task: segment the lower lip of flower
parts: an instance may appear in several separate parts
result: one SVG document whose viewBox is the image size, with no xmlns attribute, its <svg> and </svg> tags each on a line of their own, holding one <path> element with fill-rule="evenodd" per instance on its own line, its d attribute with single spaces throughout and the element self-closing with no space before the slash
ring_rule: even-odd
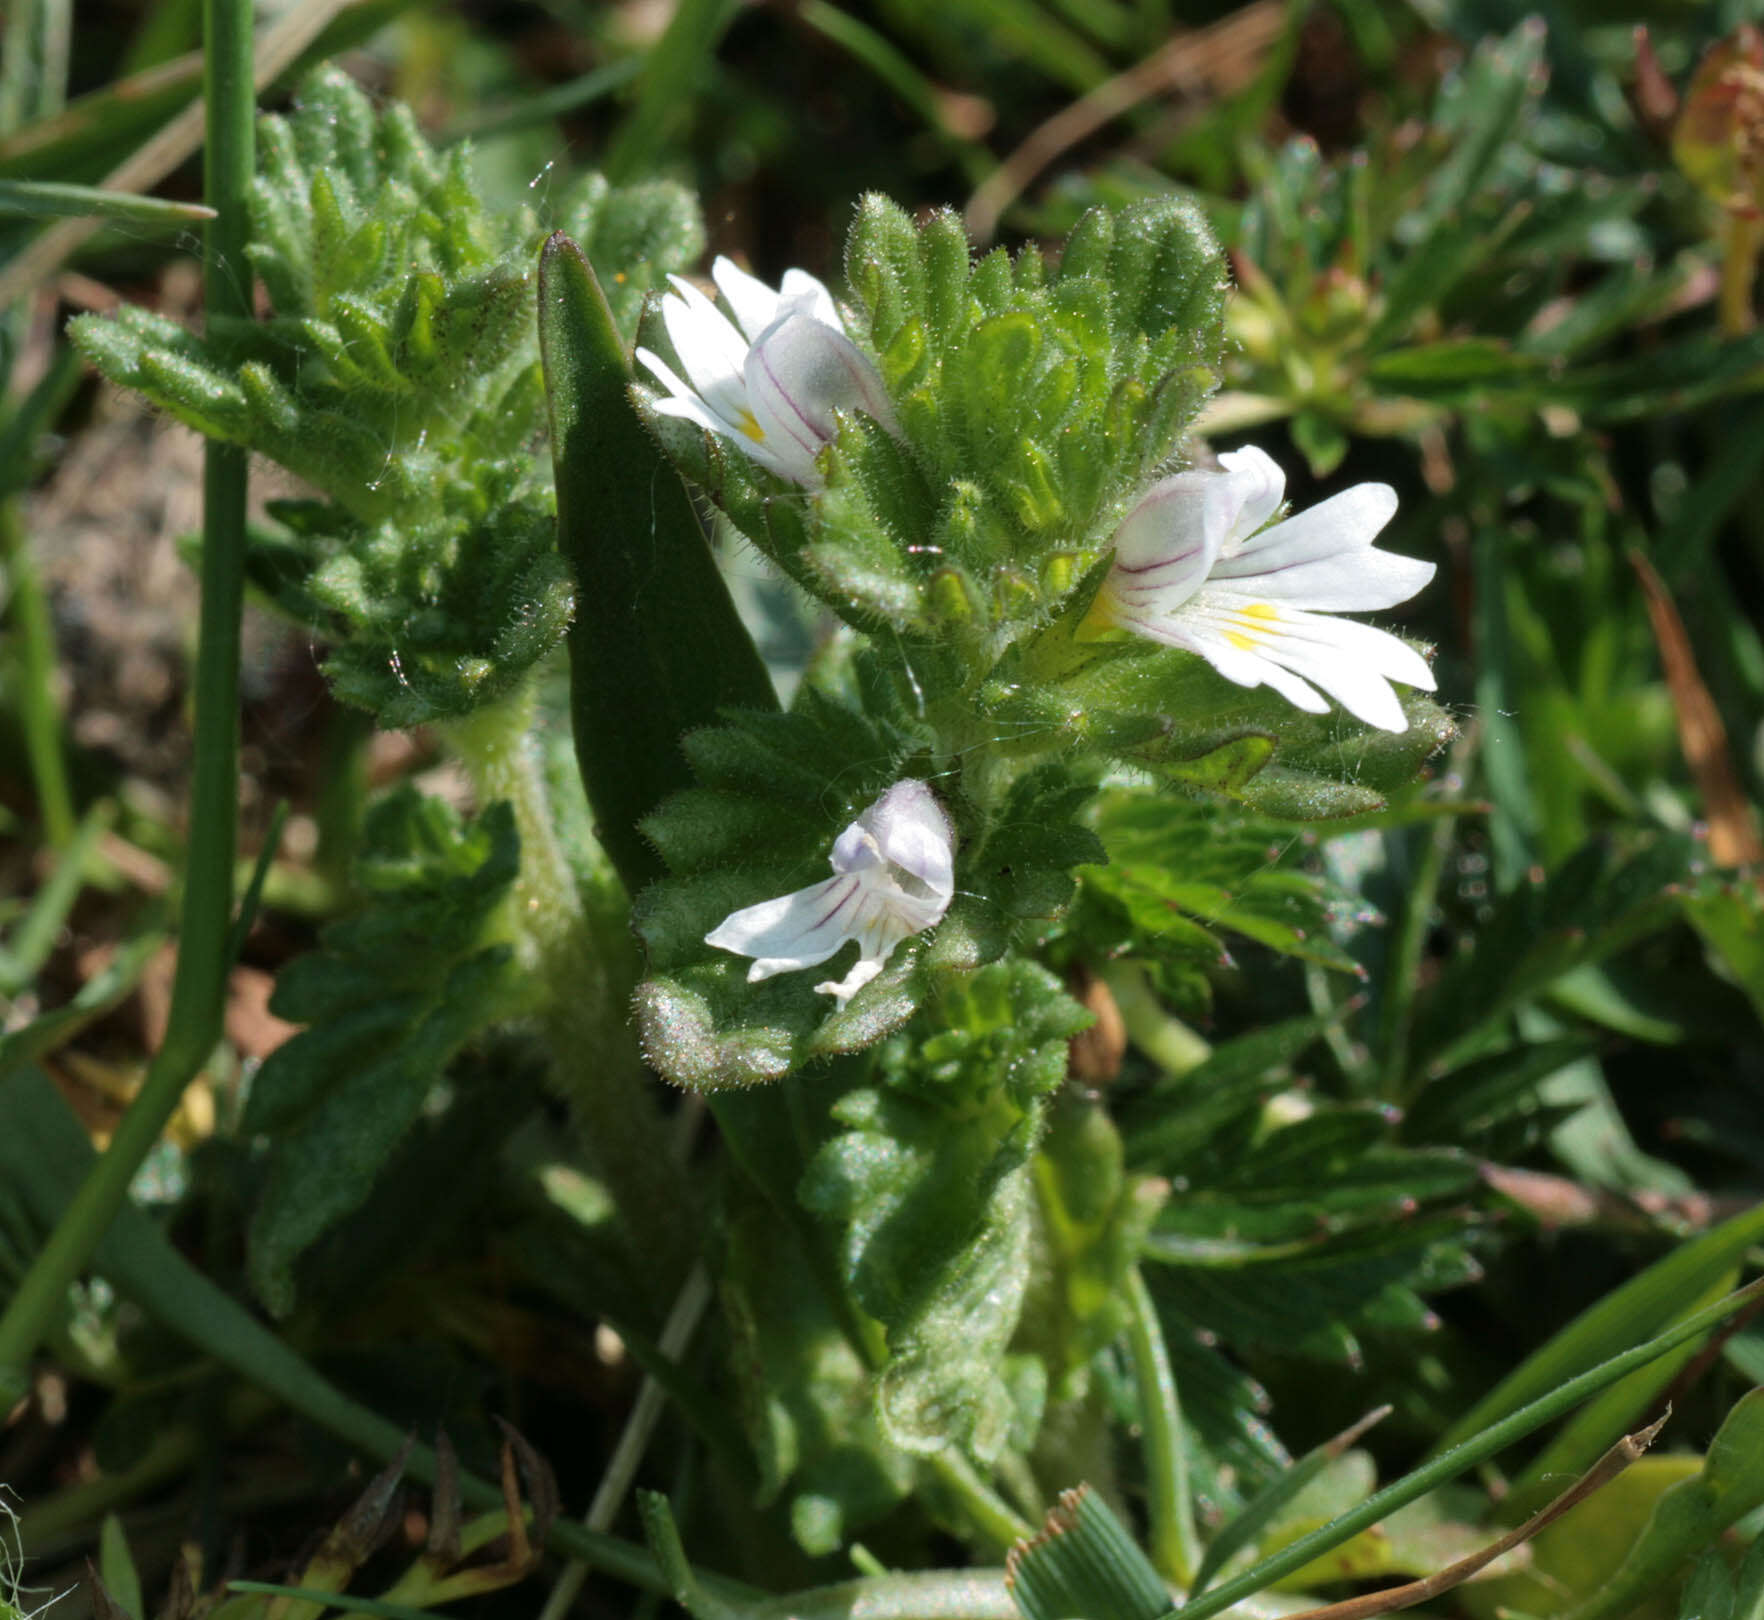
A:
<svg viewBox="0 0 1764 1620">
<path fill-rule="evenodd" d="M 1225 630 L 1226 639 L 1239 650 L 1254 651 L 1260 647 L 1260 636 L 1263 626 L 1277 622 L 1280 616 L 1278 610 L 1269 603 L 1257 602 L 1244 605 L 1236 611 L 1235 619 L 1240 628 Z"/>
</svg>

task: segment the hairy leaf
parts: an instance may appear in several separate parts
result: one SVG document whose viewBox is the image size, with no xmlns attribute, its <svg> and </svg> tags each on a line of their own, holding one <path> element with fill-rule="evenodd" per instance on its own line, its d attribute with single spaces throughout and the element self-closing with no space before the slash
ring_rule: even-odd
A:
<svg viewBox="0 0 1764 1620">
<path fill-rule="evenodd" d="M 462 1047 L 488 1023 L 514 1009 L 517 986 L 510 947 L 490 941 L 493 923 L 518 868 L 518 842 L 509 806 L 496 804 L 469 828 L 442 802 L 405 789 L 375 808 L 364 830 L 359 880 L 370 898 L 362 912 L 327 927 L 320 952 L 295 961 L 282 975 L 271 1007 L 280 1015 L 309 1026 L 271 1055 L 255 1078 L 243 1123 L 245 1130 L 269 1135 L 267 1179 L 247 1233 L 253 1285 L 272 1310 L 283 1315 L 294 1305 L 293 1262 L 307 1246 L 366 1198 L 377 1176 Z"/>
</svg>

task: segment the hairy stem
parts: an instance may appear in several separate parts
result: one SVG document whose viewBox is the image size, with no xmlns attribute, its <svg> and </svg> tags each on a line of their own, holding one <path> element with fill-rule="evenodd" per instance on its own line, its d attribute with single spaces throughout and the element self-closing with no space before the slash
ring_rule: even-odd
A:
<svg viewBox="0 0 1764 1620">
<path fill-rule="evenodd" d="M 520 873 L 514 889 L 513 916 L 516 949 L 540 989 L 541 1009 L 559 1087 L 571 1101 L 588 1153 L 617 1203 L 642 1256 L 641 1274 L 664 1309 L 686 1277 L 692 1250 L 691 1202 L 671 1155 L 668 1133 L 629 1025 L 626 1007 L 631 979 L 631 943 L 595 921 L 609 908 L 585 905 L 575 872 L 557 835 L 549 794 L 529 736 L 535 700 L 530 690 L 506 702 L 486 707 L 448 727 L 448 736 L 469 772 L 481 802 L 510 801 L 521 840 Z M 604 883 L 617 884 L 609 868 Z"/>
</svg>

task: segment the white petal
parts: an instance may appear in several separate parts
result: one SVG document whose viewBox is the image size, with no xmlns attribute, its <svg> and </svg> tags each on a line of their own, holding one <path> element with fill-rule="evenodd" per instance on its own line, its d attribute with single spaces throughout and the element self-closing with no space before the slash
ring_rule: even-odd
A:
<svg viewBox="0 0 1764 1620">
<path fill-rule="evenodd" d="M 653 400 L 652 407 L 657 414 L 677 417 L 692 422 L 708 432 L 725 436 L 732 436 L 728 425 L 710 413 L 696 396 L 666 397 Z"/>
<path fill-rule="evenodd" d="M 706 431 L 726 438 L 750 457 L 781 476 L 797 479 L 795 469 L 787 465 L 754 435 L 757 430 L 750 413 L 743 407 L 740 419 L 732 422 L 718 415 L 652 351 L 639 347 L 635 356 L 669 391 L 669 397 L 654 400 L 652 408 L 659 414 L 674 416 L 691 421 Z"/>
<path fill-rule="evenodd" d="M 1115 560 L 1107 586 L 1125 610 L 1174 609 L 1205 579 L 1229 530 L 1230 506 L 1223 479 L 1210 472 L 1186 472 L 1160 481 L 1136 504 L 1115 532 Z"/>
<path fill-rule="evenodd" d="M 860 957 L 843 980 L 818 982 L 814 987 L 817 992 L 833 996 L 842 1007 L 856 992 L 880 974 L 885 964 L 884 960 Z"/>
<path fill-rule="evenodd" d="M 712 279 L 733 312 L 736 324 L 750 345 L 779 317 L 782 294 L 742 269 L 727 257 L 719 256 L 712 265 Z"/>
<path fill-rule="evenodd" d="M 655 408 L 665 414 L 685 416 L 716 432 L 728 432 L 728 424 L 710 412 L 698 394 L 659 355 L 646 348 L 640 347 L 635 350 L 635 360 L 651 372 L 667 391 L 669 397 L 655 402 Z"/>
<path fill-rule="evenodd" d="M 813 456 L 835 435 L 839 410 L 862 410 L 896 432 L 892 409 L 872 364 L 841 332 L 806 314 L 792 313 L 775 322 L 748 351 L 744 372 L 747 400 L 765 441 L 781 456 L 801 466 L 803 483 L 818 482 Z"/>
<path fill-rule="evenodd" d="M 783 972 L 816 965 L 837 953 L 850 937 L 867 883 L 864 876 L 841 874 L 792 893 L 735 911 L 705 937 L 706 944 L 756 958 L 748 974 L 750 983 Z"/>
<path fill-rule="evenodd" d="M 820 280 L 804 270 L 794 268 L 786 271 L 781 284 L 781 296 L 816 318 L 840 331 L 846 330 L 837 304 L 828 288 Z"/>
<path fill-rule="evenodd" d="M 1288 567 L 1369 547 L 1397 509 L 1397 496 L 1390 486 L 1377 483 L 1359 484 L 1227 548 L 1215 575 L 1221 578 Z"/>
<path fill-rule="evenodd" d="M 1247 446 L 1237 451 L 1223 454 L 1218 458 L 1237 510 L 1231 526 L 1231 540 L 1246 541 L 1266 525 L 1279 509 L 1284 495 L 1284 474 L 1272 458 L 1255 446 Z"/>
<path fill-rule="evenodd" d="M 1243 646 L 1238 635 L 1197 614 L 1180 616 L 1180 644 L 1200 654 L 1219 674 L 1241 686 L 1251 688 L 1266 685 L 1304 712 L 1319 714 L 1328 712 L 1328 701 L 1297 674 L 1292 673 L 1257 648 Z"/>
<path fill-rule="evenodd" d="M 859 961 L 844 980 L 815 986 L 842 1002 L 877 974 L 898 943 L 941 922 L 953 894 L 953 828 L 927 787 L 912 778 L 893 785 L 840 834 L 831 856 L 836 875 L 820 883 L 734 912 L 705 937 L 706 944 L 756 958 L 748 973 L 749 982 L 824 962 L 852 941 L 859 947 Z"/>
<path fill-rule="evenodd" d="M 1435 687 L 1433 675 L 1420 655 L 1395 636 L 1371 626 L 1318 613 L 1306 612 L 1208 587 L 1177 616 L 1188 631 L 1311 681 L 1364 722 L 1396 733 L 1407 729 L 1407 720 L 1388 680 L 1395 679 L 1430 691 Z M 1281 683 L 1264 670 L 1262 679 L 1287 696 Z M 1205 653 L 1228 678 L 1237 679 L 1211 653 Z"/>
<path fill-rule="evenodd" d="M 896 783 L 861 815 L 857 824 L 868 829 L 882 858 L 921 882 L 929 892 L 927 898 L 946 907 L 954 892 L 953 865 L 954 836 L 947 816 L 924 783 L 912 777 Z"/>
<path fill-rule="evenodd" d="M 1240 566 L 1214 568 L 1212 580 L 1248 595 L 1279 600 L 1307 609 L 1326 612 L 1375 610 L 1391 607 L 1411 598 L 1430 582 L 1437 570 L 1433 563 L 1367 547 L 1267 570 Z"/>
<path fill-rule="evenodd" d="M 669 338 L 689 382 L 714 413 L 730 423 L 738 422 L 747 402 L 742 372 L 749 347 L 732 323 L 692 285 L 678 276 L 671 278 L 675 296 L 662 298 L 660 308 Z"/>
</svg>

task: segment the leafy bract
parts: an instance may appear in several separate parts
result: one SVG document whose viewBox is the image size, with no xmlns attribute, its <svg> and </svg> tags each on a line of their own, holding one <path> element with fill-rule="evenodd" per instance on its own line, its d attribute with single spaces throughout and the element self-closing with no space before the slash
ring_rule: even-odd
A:
<svg viewBox="0 0 1764 1620">
<path fill-rule="evenodd" d="M 1103 794 L 1095 808 L 1095 824 L 1110 863 L 1083 871 L 1084 907 L 1073 925 L 1098 947 L 1175 964 L 1211 965 L 1229 956 L 1222 933 L 1234 933 L 1278 952 L 1349 972 L 1356 966 L 1331 936 L 1336 900 L 1324 880 L 1301 869 L 1306 847 L 1290 828 L 1204 802 L 1142 789 L 1116 789 Z"/>
<path fill-rule="evenodd" d="M 298 959 L 281 974 L 271 1006 L 277 1015 L 308 1026 L 269 1056 L 253 1082 L 242 1127 L 268 1136 L 267 1177 L 247 1234 L 254 1287 L 271 1309 L 283 1315 L 294 1305 L 293 1263 L 305 1248 L 366 1198 L 383 1164 L 406 1133 L 459 1050 L 490 1022 L 517 1009 L 519 994 L 511 947 L 494 939 L 496 917 L 518 870 L 519 850 L 512 812 L 498 803 L 468 826 L 442 801 L 405 788 L 376 807 L 367 820 L 357 878 L 369 898 L 360 913 L 326 926 L 320 951 Z"/>
<path fill-rule="evenodd" d="M 705 1090 L 775 1079 L 814 1057 L 861 1049 L 900 1027 L 937 986 L 1000 956 L 1020 923 L 1053 915 L 1071 898 L 1074 867 L 1102 858 L 1097 840 L 1074 820 L 1088 792 L 1066 772 L 1045 768 L 1024 773 L 990 817 L 961 792 L 961 777 L 937 769 L 927 731 L 899 708 L 862 714 L 807 686 L 790 714 L 731 713 L 728 725 L 689 734 L 683 746 L 702 786 L 674 796 L 642 826 L 676 874 L 646 890 L 637 907 L 637 927 L 649 950 L 652 977 L 637 992 L 639 1026 L 652 1064 L 677 1082 Z M 900 944 L 881 975 L 838 1008 L 812 985 L 845 962 L 844 952 L 816 972 L 789 972 L 749 985 L 749 960 L 712 949 L 703 937 L 738 908 L 795 891 L 828 877 L 828 855 L 840 831 L 895 781 L 908 774 L 924 777 L 957 827 L 956 901 L 938 928 Z"/>
<path fill-rule="evenodd" d="M 1430 696 L 1405 688 L 1400 695 L 1408 727 L 1395 733 L 1367 727 L 1336 709 L 1321 715 L 1302 713 L 1265 688 L 1245 689 L 1225 680 L 1196 655 L 1157 647 L 1142 640 L 1083 644 L 1073 637 L 1080 614 L 1071 611 L 1003 656 L 978 693 L 986 714 L 996 723 L 1020 732 L 1059 731 L 1098 751 L 1142 768 L 1192 794 L 1230 798 L 1272 817 L 1306 820 L 1357 815 L 1384 808 L 1387 793 L 1412 781 L 1421 766 L 1457 734 L 1453 721 Z"/>
</svg>

